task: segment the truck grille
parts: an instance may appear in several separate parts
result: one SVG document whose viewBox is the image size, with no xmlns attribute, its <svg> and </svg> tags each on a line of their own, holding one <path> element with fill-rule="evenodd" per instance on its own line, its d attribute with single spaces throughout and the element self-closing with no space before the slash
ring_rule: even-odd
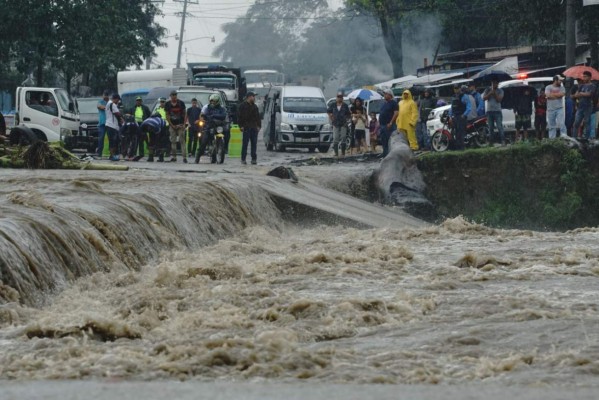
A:
<svg viewBox="0 0 599 400">
<path fill-rule="evenodd" d="M 316 131 L 316 128 L 320 126 L 317 125 L 296 125 L 297 131 L 301 132 Z"/>
</svg>

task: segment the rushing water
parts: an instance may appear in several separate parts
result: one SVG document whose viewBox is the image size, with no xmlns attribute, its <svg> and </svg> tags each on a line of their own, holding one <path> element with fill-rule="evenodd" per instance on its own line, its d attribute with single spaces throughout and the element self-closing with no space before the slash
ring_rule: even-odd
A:
<svg viewBox="0 0 599 400">
<path fill-rule="evenodd" d="M 456 218 L 433 227 L 415 223 L 404 226 L 366 229 L 322 225 L 305 228 L 284 221 L 273 199 L 253 178 L 213 181 L 196 177 L 136 176 L 134 180 L 114 182 L 102 176 L 60 176 L 48 173 L 34 177 L 23 172 L 2 187 L 0 229 L 3 249 L 19 249 L 1 255 L 3 276 L 4 304 L 0 306 L 0 379 L 114 378 L 294 382 L 305 380 L 315 383 L 486 383 L 498 385 L 595 386 L 599 383 L 599 320 L 596 289 L 599 275 L 599 229 L 582 229 L 561 234 L 492 229 Z M 7 280 L 22 285 L 18 290 L 7 288 Z"/>
</svg>

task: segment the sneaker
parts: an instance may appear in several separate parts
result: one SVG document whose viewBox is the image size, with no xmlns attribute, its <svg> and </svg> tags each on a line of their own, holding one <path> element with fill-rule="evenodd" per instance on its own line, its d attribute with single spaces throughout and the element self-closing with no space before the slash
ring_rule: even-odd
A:
<svg viewBox="0 0 599 400">
<path fill-rule="evenodd" d="M 187 163 L 187 161 L 188 163 L 187 158 L 183 158 L 183 163 Z"/>
<path fill-rule="evenodd" d="M 120 159 L 118 155 L 116 155 L 109 157 L 109 160 L 112 161 L 119 161 L 119 159 Z"/>
<path fill-rule="evenodd" d="M 170 160 L 170 162 L 176 162 L 177 161 L 176 157 L 172 157 Z"/>
<path fill-rule="evenodd" d="M 247 162 L 245 160 L 241 160 L 241 164 L 243 165 L 247 165 Z"/>
<path fill-rule="evenodd" d="M 144 157 L 140 155 L 137 156 L 133 157 L 133 161 L 136 162 L 140 160 L 140 159 Z"/>
<path fill-rule="evenodd" d="M 257 165 L 257 160 L 252 160 L 251 163 L 253 165 Z"/>
<path fill-rule="evenodd" d="M 158 162 L 164 162 L 164 156 L 162 155 L 160 155 L 157 161 Z"/>
<path fill-rule="evenodd" d="M 154 158 L 153 156 L 149 156 L 147 160 L 147 162 L 154 162 Z"/>
</svg>

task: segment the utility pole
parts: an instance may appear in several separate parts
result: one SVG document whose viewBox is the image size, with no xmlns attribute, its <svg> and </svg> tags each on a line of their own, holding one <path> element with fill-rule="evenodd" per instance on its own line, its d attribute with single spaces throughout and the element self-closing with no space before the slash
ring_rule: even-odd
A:
<svg viewBox="0 0 599 400">
<path fill-rule="evenodd" d="M 187 6 L 188 0 L 183 0 L 184 6 L 183 5 L 183 10 L 181 26 L 180 30 L 179 41 L 177 57 L 176 68 L 180 68 L 181 52 L 182 52 L 183 38 L 185 23 L 186 16 L 187 10 Z"/>
<path fill-rule="evenodd" d="M 566 5 L 566 55 L 565 53 L 566 68 L 568 68 L 575 65 L 576 47 L 576 21 L 575 14 L 574 10 L 575 0 L 567 0 Z"/>
</svg>

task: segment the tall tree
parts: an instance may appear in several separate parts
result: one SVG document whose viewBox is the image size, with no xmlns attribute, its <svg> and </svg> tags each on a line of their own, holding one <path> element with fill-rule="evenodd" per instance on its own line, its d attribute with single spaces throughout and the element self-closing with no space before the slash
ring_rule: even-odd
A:
<svg viewBox="0 0 599 400">
<path fill-rule="evenodd" d="M 0 7 L 3 11 L 3 19 L 0 25 L 0 48 L 9 49 L 7 53 L 11 58 L 3 59 L 7 65 L 9 60 L 15 61 L 18 70 L 24 73 L 34 72 L 37 86 L 47 84 L 44 72 L 51 68 L 61 71 L 68 86 L 73 76 L 80 74 L 92 77 L 98 82 L 95 89 L 99 90 L 111 81 L 113 86 L 116 81 L 116 72 L 132 65 L 142 65 L 143 58 L 153 55 L 155 47 L 161 45 L 160 39 L 164 34 L 164 28 L 155 23 L 154 18 L 161 12 L 151 0 L 106 0 L 99 2 L 92 0 L 54 0 L 50 1 L 28 0 L 12 1 L 0 0 Z"/>
</svg>

